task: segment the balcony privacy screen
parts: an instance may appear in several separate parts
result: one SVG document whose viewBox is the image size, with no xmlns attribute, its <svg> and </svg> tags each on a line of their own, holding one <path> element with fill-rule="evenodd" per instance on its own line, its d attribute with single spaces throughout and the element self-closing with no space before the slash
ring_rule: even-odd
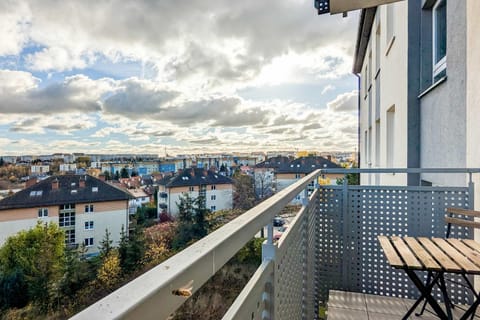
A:
<svg viewBox="0 0 480 320">
<path fill-rule="evenodd" d="M 318 267 L 317 280 L 320 300 L 326 301 L 329 290 L 335 289 L 398 297 L 413 298 L 418 297 L 418 292 L 403 271 L 392 268 L 387 262 L 377 240 L 378 235 L 445 237 L 446 226 L 444 220 L 447 207 L 469 208 L 471 200 L 469 196 L 474 191 L 466 187 L 399 187 L 377 186 L 322 186 L 319 194 L 318 227 Z M 463 287 L 450 283 L 450 296 L 455 303 L 472 303 L 471 293 Z M 473 238 L 473 232 L 461 227 L 452 227 L 451 237 Z M 461 277 L 454 277 L 460 282 Z M 437 292 L 440 301 L 442 296 Z"/>
</svg>

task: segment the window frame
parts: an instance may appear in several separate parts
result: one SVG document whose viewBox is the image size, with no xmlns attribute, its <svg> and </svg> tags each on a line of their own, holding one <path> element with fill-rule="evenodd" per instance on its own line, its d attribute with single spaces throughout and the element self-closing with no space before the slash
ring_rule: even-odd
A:
<svg viewBox="0 0 480 320">
<path fill-rule="evenodd" d="M 447 29 L 447 16 L 445 13 L 445 55 L 436 62 L 437 54 L 437 12 L 441 4 L 444 4 L 446 11 L 447 9 L 447 0 L 437 0 L 432 8 L 432 82 L 434 83 L 443 78 L 441 75 L 446 70 L 447 66 L 446 56 L 447 58 L 447 51 L 446 42 L 447 32 L 446 27 Z"/>
<path fill-rule="evenodd" d="M 48 217 L 48 208 L 39 208 L 38 211 L 38 218 L 43 218 Z"/>
<path fill-rule="evenodd" d="M 90 247 L 94 246 L 94 238 L 92 237 L 88 237 L 90 238 L 84 238 L 84 243 L 85 247 Z"/>
<path fill-rule="evenodd" d="M 94 230 L 94 221 L 92 220 L 88 221 L 85 221 L 84 224 L 84 230 Z"/>
<path fill-rule="evenodd" d="M 94 205 L 92 204 L 88 204 L 84 206 L 84 213 L 88 214 L 89 213 L 93 213 L 94 211 Z"/>
</svg>

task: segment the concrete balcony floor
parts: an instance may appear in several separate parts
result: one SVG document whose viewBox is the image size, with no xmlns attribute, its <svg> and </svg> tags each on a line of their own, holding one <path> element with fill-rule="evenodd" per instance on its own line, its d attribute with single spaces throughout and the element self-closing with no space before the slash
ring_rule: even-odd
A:
<svg viewBox="0 0 480 320">
<path fill-rule="evenodd" d="M 401 319 L 415 301 L 410 299 L 399 298 L 349 292 L 330 290 L 329 295 L 327 314 L 327 320 L 390 320 Z M 426 319 L 438 319 L 438 317 L 427 311 L 425 311 L 423 315 L 418 317 L 412 314 L 409 319 L 415 320 Z M 464 312 L 462 309 L 466 310 L 466 306 L 457 306 L 453 311 L 454 319 L 459 319 Z M 474 319 L 480 319 L 480 311 L 478 310 Z M 420 311 L 420 307 L 417 307 L 418 311 Z M 427 310 L 432 310 L 428 306 Z"/>
</svg>

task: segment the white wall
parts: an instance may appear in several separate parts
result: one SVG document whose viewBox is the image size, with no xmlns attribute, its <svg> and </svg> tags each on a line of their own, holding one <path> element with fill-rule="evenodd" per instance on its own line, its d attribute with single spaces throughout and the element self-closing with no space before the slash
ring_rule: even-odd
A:
<svg viewBox="0 0 480 320">
<path fill-rule="evenodd" d="M 126 232 L 128 228 L 127 222 L 128 220 L 126 208 L 126 209 L 109 211 L 88 213 L 82 213 L 76 212 L 76 222 L 75 226 L 76 230 L 76 243 L 81 244 L 83 243 L 85 238 L 94 237 L 94 242 L 92 247 L 88 247 L 87 254 L 94 254 L 99 252 L 98 247 L 105 235 L 105 228 L 111 233 L 110 237 L 113 241 L 113 246 L 118 246 L 120 239 L 120 233 L 123 226 Z M 94 221 L 94 230 L 85 230 L 85 225 L 83 224 L 87 221 Z"/>
<path fill-rule="evenodd" d="M 37 222 L 40 221 L 48 223 L 52 221 L 58 223 L 58 217 L 46 217 L 42 218 L 26 219 L 11 221 L 6 221 L 0 222 L 0 247 L 4 244 L 7 238 L 23 230 L 27 230 L 32 228 L 36 226 Z"/>
<path fill-rule="evenodd" d="M 387 39 L 387 6 L 385 5 L 379 7 L 373 24 L 371 36 L 367 48 L 361 75 L 360 106 L 361 110 L 360 121 L 360 138 L 361 168 L 387 168 L 387 110 L 395 105 L 394 149 L 391 163 L 393 167 L 403 168 L 407 167 L 407 45 L 407 1 L 387 5 L 393 7 L 393 39 Z M 407 183 L 405 175 L 399 175 L 383 174 L 376 178 L 372 175 L 361 174 L 361 184 L 388 184 L 403 185 Z M 376 90 L 380 91 L 379 118 L 376 113 Z M 377 29 L 380 28 L 380 37 L 376 37 Z M 380 42 L 380 47 L 377 51 L 377 38 Z M 377 65 L 381 66 L 380 71 L 377 75 Z M 378 118 L 380 121 L 379 126 L 375 125 Z M 365 151 L 371 151 L 370 155 L 366 155 Z M 377 89 L 376 81 L 381 83 Z M 375 131 L 380 128 L 380 135 Z M 379 145 L 376 143 L 379 135 Z M 378 51 L 381 56 L 376 56 Z M 368 59 L 371 53 L 372 58 Z M 371 104 L 369 108 L 369 99 Z M 375 76 L 379 77 L 378 81 Z"/>
</svg>

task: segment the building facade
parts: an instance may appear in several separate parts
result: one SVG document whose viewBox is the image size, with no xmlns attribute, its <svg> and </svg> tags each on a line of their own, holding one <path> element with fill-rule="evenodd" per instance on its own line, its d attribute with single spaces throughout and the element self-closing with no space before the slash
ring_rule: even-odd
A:
<svg viewBox="0 0 480 320">
<path fill-rule="evenodd" d="M 230 178 L 223 176 L 212 170 L 206 170 L 199 168 L 190 168 L 180 172 L 176 175 L 161 182 L 159 186 L 158 199 L 158 213 L 167 212 L 174 217 L 178 215 L 179 212 L 177 204 L 180 202 L 180 198 L 186 194 L 193 198 L 203 197 L 205 207 L 213 212 L 215 211 L 233 208 L 233 182 Z"/>
<path fill-rule="evenodd" d="M 105 234 L 105 230 L 109 231 L 114 244 L 119 242 L 122 229 L 128 230 L 128 202 L 130 197 L 127 193 L 91 176 L 63 175 L 43 180 L 0 201 L 0 245 L 4 243 L 8 237 L 20 231 L 31 228 L 39 222 L 56 222 L 66 235 L 65 243 L 70 246 L 85 245 L 88 255 L 94 255 L 98 253 L 98 247 Z"/>
<path fill-rule="evenodd" d="M 479 64 L 480 45 L 475 32 L 480 26 L 476 17 L 480 14 L 480 2 L 473 0 L 407 0 L 362 10 L 355 53 L 354 72 L 360 76 L 360 167 L 365 168 L 409 168 L 480 167 L 480 149 L 476 147 L 480 131 L 477 124 L 480 119 L 480 77 L 476 71 Z M 381 175 L 366 174 L 361 177 L 361 184 L 455 185 L 466 185 L 466 175 L 439 174 Z"/>
</svg>

